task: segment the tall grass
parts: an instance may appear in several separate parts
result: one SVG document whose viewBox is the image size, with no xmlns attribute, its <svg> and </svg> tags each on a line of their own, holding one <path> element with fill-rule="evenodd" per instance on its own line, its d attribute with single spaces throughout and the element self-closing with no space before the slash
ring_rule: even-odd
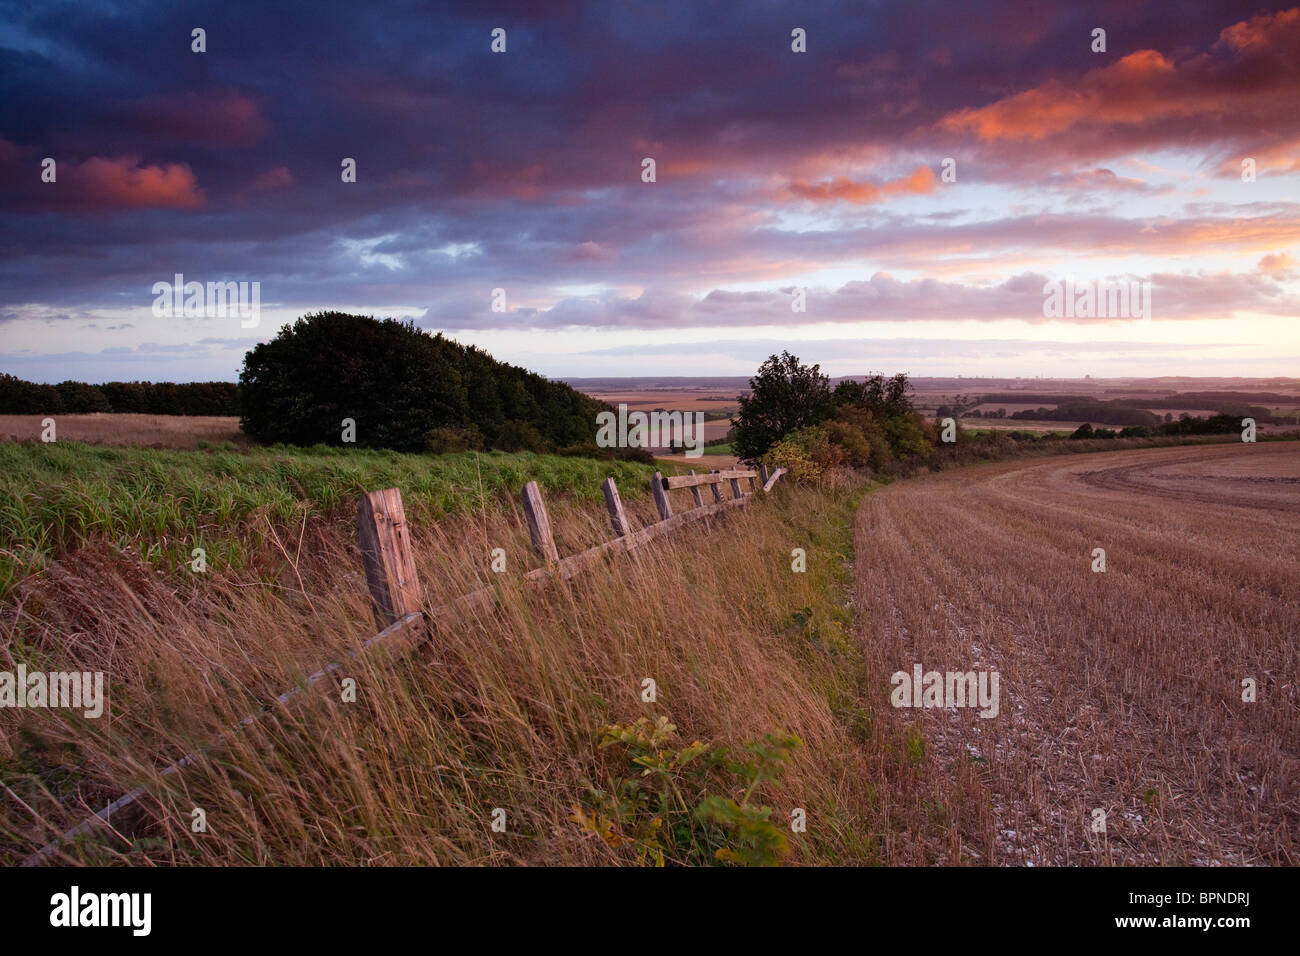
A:
<svg viewBox="0 0 1300 956">
<path fill-rule="evenodd" d="M 195 577 L 183 586 L 105 549 L 85 549 L 18 587 L 4 627 L 8 657 L 50 670 L 105 670 L 110 687 L 111 717 L 91 721 L 65 711 L 2 711 L 0 844 L 11 863 L 135 785 L 151 793 L 149 823 L 135 834 L 105 829 L 60 853 L 65 862 L 185 864 L 392 864 L 705 862 L 743 838 L 694 812 L 711 797 L 770 812 L 772 832 L 787 833 L 794 808 L 807 811 L 807 833 L 788 833 L 793 861 L 876 861 L 881 816 L 872 809 L 871 761 L 856 735 L 869 725 L 846 602 L 858 484 L 848 488 L 790 488 L 610 562 L 605 570 L 540 589 L 522 585 L 521 573 L 535 564 L 514 502 L 414 523 L 414 551 L 430 605 L 489 582 L 499 587 L 496 605 L 438 628 L 418 654 L 394 659 L 381 653 L 354 658 L 335 677 L 356 680 L 357 702 L 344 703 L 338 686 L 281 706 L 179 775 L 161 778 L 159 768 L 211 740 L 327 659 L 342 659 L 375 629 L 348 524 L 305 521 L 302 540 L 269 545 L 261 567 Z M 800 738 L 783 775 L 743 780 L 727 759 L 644 777 L 633 753 L 601 745 L 608 725 L 630 726 L 640 717 L 676 724 L 662 752 L 727 743 L 737 752 L 771 732 Z M 609 537 L 603 509 L 577 499 L 551 499 L 562 554 Z M 675 794 L 661 828 L 638 803 L 648 778 Z M 396 474 L 412 512 L 433 510 Z M 635 526 L 652 519 L 648 501 L 628 503 Z M 491 547 L 507 552 L 507 574 L 489 571 Z M 791 549 L 807 550 L 807 572 L 792 571 Z M 207 833 L 191 830 L 196 807 L 206 812 Z M 505 832 L 491 829 L 493 809 L 505 810 Z M 643 700 L 646 677 L 656 681 L 657 700 Z"/>
</svg>

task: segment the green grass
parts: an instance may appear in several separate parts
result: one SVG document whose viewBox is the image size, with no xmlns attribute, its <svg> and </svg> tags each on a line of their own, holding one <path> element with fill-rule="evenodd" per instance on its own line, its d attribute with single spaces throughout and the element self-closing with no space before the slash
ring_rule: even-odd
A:
<svg viewBox="0 0 1300 956">
<path fill-rule="evenodd" d="M 19 579 L 45 566 L 49 559 L 99 536 L 121 547 L 136 547 L 147 560 L 188 558 L 191 547 L 203 547 L 231 567 L 241 564 L 238 529 L 267 518 L 274 522 L 302 519 L 304 508 L 309 515 L 350 515 L 361 492 L 399 486 L 412 520 L 434 520 L 449 513 L 479 505 L 481 495 L 489 499 L 517 495 L 526 481 L 535 479 L 544 490 L 594 501 L 603 500 L 601 485 L 605 477 L 614 477 L 624 498 L 645 496 L 653 467 L 641 464 L 522 453 L 407 454 L 380 450 L 277 446 L 247 450 L 171 450 L 94 446 L 73 442 L 39 443 L 0 442 L 0 596 Z"/>
</svg>

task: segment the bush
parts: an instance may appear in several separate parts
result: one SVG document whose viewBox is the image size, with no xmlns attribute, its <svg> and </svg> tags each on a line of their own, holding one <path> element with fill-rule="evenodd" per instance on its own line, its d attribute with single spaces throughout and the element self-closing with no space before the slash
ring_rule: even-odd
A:
<svg viewBox="0 0 1300 956">
<path fill-rule="evenodd" d="M 820 479 L 831 469 L 841 464 L 842 458 L 839 447 L 830 443 L 827 429 L 823 426 L 812 426 L 791 432 L 782 440 L 774 444 L 762 458 L 762 463 L 770 468 L 783 467 L 787 469 L 789 479 L 798 482 Z"/>
<path fill-rule="evenodd" d="M 556 454 L 566 457 L 577 457 L 613 461 L 627 461 L 653 465 L 656 459 L 649 449 L 638 447 L 600 447 L 593 441 L 570 444 L 557 450 Z"/>
<path fill-rule="evenodd" d="M 835 419 L 825 423 L 829 442 L 840 448 L 844 464 L 854 467 L 864 468 L 871 466 L 873 447 L 872 442 L 865 434 L 862 427 L 849 421 Z"/>
<path fill-rule="evenodd" d="M 472 450 L 480 450 L 483 446 L 483 437 L 476 426 L 471 425 L 467 428 L 460 428 L 444 426 L 432 429 L 428 434 L 425 447 L 429 452 L 437 454 L 456 453 Z"/>
</svg>

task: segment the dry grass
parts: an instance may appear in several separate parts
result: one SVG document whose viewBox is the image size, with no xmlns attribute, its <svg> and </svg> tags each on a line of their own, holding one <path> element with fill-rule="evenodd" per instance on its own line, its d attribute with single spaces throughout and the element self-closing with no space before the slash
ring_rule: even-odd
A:
<svg viewBox="0 0 1300 956">
<path fill-rule="evenodd" d="M 908 863 L 1081 864 L 1295 864 L 1300 811 L 1300 605 L 1300 446 L 1281 443 L 1174 448 L 982 466 L 895 485 L 867 498 L 858 518 L 858 597 L 863 643 L 879 701 L 888 698 L 890 673 L 921 663 L 926 670 L 996 669 L 1001 675 L 1001 715 L 983 720 L 972 709 L 884 709 L 894 730 L 914 733 L 913 764 L 904 776 L 884 775 L 884 804 L 909 840 L 888 847 L 887 859 Z M 1241 680 L 1258 681 L 1258 702 L 1242 702 Z M 1107 572 L 1092 573 L 1092 550 L 1106 550 Z M 1106 834 L 1091 832 L 1092 811 L 1107 812 Z"/>
<path fill-rule="evenodd" d="M 158 448 L 197 449 L 203 444 L 219 445 L 230 442 L 239 447 L 247 447 L 249 442 L 240 429 L 238 417 L 156 415 L 121 413 L 95 413 L 91 414 L 54 414 L 59 440 L 84 442 L 88 444 Z M 27 441 L 40 440 L 42 433 L 42 415 L 0 415 L 0 440 Z"/>
<path fill-rule="evenodd" d="M 60 858 L 71 861 L 177 864 L 618 864 L 638 861 L 634 845 L 602 840 L 570 819 L 598 791 L 613 792 L 641 770 L 598 746 L 604 725 L 666 714 L 679 728 L 677 743 L 755 740 L 771 730 L 795 733 L 803 740 L 783 778 L 755 791 L 784 830 L 794 806 L 808 810 L 809 832 L 791 838 L 795 861 L 873 862 L 878 858 L 868 765 L 853 738 L 859 706 L 846 602 L 854 489 L 794 489 L 612 563 L 606 571 L 539 591 L 519 586 L 519 573 L 534 565 L 519 514 L 490 510 L 416 528 L 416 557 L 432 605 L 493 580 L 501 586 L 496 608 L 440 629 L 420 653 L 393 661 L 375 654 L 350 661 L 336 676 L 357 680 L 358 702 L 342 703 L 337 689 L 278 707 L 185 773 L 162 780 L 157 769 L 217 735 L 325 660 L 342 658 L 374 631 L 350 527 L 312 520 L 265 542 L 270 581 L 243 571 L 188 581 L 163 577 L 104 548 L 85 547 L 22 587 L 5 629 L 6 652 L 53 670 L 105 670 L 111 683 L 111 719 L 86 720 L 64 711 L 4 711 L 3 796 L 0 839 L 12 861 L 133 786 L 154 793 L 150 822 L 136 834 L 101 832 Z M 562 555 L 608 537 L 602 510 L 555 501 L 551 506 Z M 490 547 L 505 547 L 511 573 L 500 577 L 488 571 Z M 808 549 L 808 573 L 791 573 L 790 550 Z M 492 833 L 489 814 L 496 806 L 507 810 L 507 832 Z M 209 832 L 191 833 L 191 810 L 205 810 Z M 659 684 L 656 704 L 640 700 L 646 676 Z M 635 525 L 649 520 L 648 502 L 632 503 Z M 740 799 L 720 777 L 715 792 Z"/>
</svg>

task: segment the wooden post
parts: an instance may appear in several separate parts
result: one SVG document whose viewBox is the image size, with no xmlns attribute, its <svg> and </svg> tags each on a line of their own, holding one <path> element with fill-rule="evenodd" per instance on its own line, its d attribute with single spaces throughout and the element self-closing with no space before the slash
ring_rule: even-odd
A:
<svg viewBox="0 0 1300 956">
<path fill-rule="evenodd" d="M 743 492 L 740 487 L 739 480 L 740 479 L 734 478 L 729 479 L 734 498 L 740 498 L 744 496 Z"/>
<path fill-rule="evenodd" d="M 367 582 L 376 618 L 382 630 L 406 615 L 422 610 L 422 595 L 411 551 L 409 531 L 399 488 L 392 488 L 364 494 L 358 504 L 357 535 Z"/>
<path fill-rule="evenodd" d="M 699 486 L 692 485 L 690 489 L 692 494 L 695 507 L 703 507 L 703 501 Z M 693 468 L 689 473 L 691 476 L 697 474 Z"/>
<path fill-rule="evenodd" d="M 720 486 L 722 482 L 714 482 L 711 487 L 715 503 L 720 503 L 723 499 Z M 714 469 L 714 474 L 718 473 L 718 469 Z"/>
<path fill-rule="evenodd" d="M 777 481 L 786 472 L 785 468 L 777 467 L 770 475 L 765 483 L 763 488 L 764 492 L 770 492 Z"/>
<path fill-rule="evenodd" d="M 522 501 L 529 528 L 533 548 L 545 561 L 558 562 L 559 556 L 553 537 L 549 518 L 536 481 L 528 481 L 522 490 Z"/>
<path fill-rule="evenodd" d="M 614 479 L 610 477 L 605 479 L 603 490 L 613 529 L 617 536 L 624 537 L 630 533 L 630 527 Z"/>
<path fill-rule="evenodd" d="M 663 483 L 663 478 L 660 472 L 656 472 L 651 481 L 653 497 L 662 521 L 672 517 L 672 512 Z"/>
<path fill-rule="evenodd" d="M 761 463 L 758 467 L 761 479 L 763 485 L 766 486 L 769 477 L 767 467 Z"/>
</svg>

